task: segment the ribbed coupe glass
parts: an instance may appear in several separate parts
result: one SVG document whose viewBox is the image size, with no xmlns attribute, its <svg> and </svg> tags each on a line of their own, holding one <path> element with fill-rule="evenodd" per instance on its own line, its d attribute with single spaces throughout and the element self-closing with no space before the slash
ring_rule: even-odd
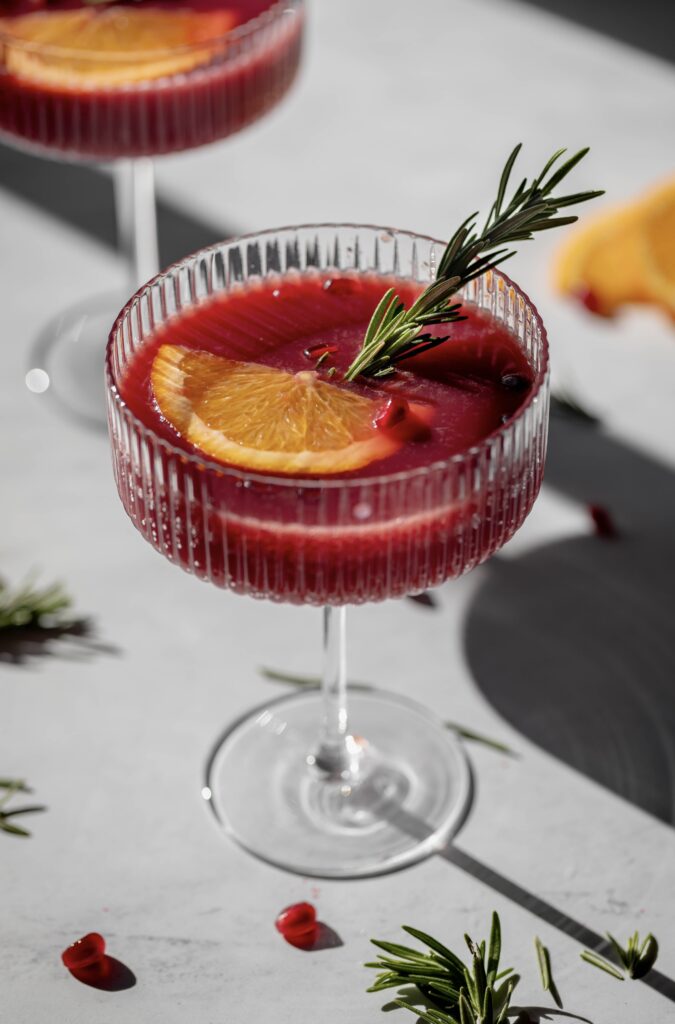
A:
<svg viewBox="0 0 675 1024">
<path fill-rule="evenodd" d="M 260 118 L 281 100 L 294 80 L 299 65 L 304 25 L 304 0 L 279 0 L 229 31 L 191 44 L 145 50 L 136 42 L 133 49 L 111 52 L 97 48 L 89 26 L 124 17 L 124 7 L 86 4 L 81 9 L 55 6 L 29 15 L 10 16 L 11 8 L 0 13 L 0 139 L 47 156 L 75 160 L 114 162 L 116 219 L 120 247 L 128 267 L 129 284 L 124 294 L 97 296 L 63 312 L 44 329 L 31 355 L 32 362 L 49 372 L 54 398 L 81 421 L 93 426 L 105 424 L 105 408 L 100 386 L 100 364 L 104 343 L 114 318 L 127 294 L 156 273 L 159 267 L 155 206 L 153 157 L 199 147 L 228 137 Z M 54 16 L 85 20 L 72 35 L 78 46 L 56 45 L 46 28 L 24 39 L 26 19 L 43 19 L 46 26 Z M 190 14 L 189 1 L 177 13 L 150 5 L 131 4 L 131 16 Z"/>
<path fill-rule="evenodd" d="M 463 298 L 509 326 L 535 373 L 533 389 L 515 416 L 477 445 L 460 454 L 409 471 L 386 474 L 344 479 L 275 477 L 224 466 L 173 445 L 144 425 L 122 400 L 119 387 L 131 359 L 165 320 L 219 292 L 272 275 L 366 273 L 430 283 L 445 244 L 402 231 L 370 226 L 322 225 L 289 228 L 247 236 L 200 251 L 152 280 L 131 299 L 117 319 L 108 344 L 106 371 L 109 423 L 115 478 L 124 507 L 138 530 L 166 558 L 204 580 L 255 597 L 325 607 L 325 658 L 322 692 L 302 692 L 259 708 L 226 730 L 209 757 L 205 791 L 223 828 L 258 857 L 308 876 L 350 877 L 381 873 L 410 863 L 438 850 L 461 823 L 470 799 L 470 772 L 460 744 L 431 713 L 411 701 L 374 690 L 351 692 L 347 714 L 345 651 L 345 606 L 420 592 L 470 570 L 504 544 L 524 521 L 538 493 L 544 468 L 548 417 L 548 354 L 545 330 L 536 309 L 518 287 L 496 271 L 469 283 Z"/>
</svg>

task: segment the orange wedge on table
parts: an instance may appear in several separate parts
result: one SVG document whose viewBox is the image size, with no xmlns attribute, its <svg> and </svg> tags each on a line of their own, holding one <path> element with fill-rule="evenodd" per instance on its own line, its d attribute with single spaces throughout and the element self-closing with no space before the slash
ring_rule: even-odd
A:
<svg viewBox="0 0 675 1024">
<path fill-rule="evenodd" d="M 635 302 L 653 304 L 675 317 L 675 177 L 632 203 L 609 210 L 573 233 L 561 250 L 555 268 L 555 277 L 558 288 L 564 293 L 583 297 L 589 306 L 601 314 L 610 315 L 624 305 Z"/>
<path fill-rule="evenodd" d="M 5 41 L 5 63 L 10 73 L 41 84 L 64 87 L 119 86 L 188 71 L 211 60 L 216 42 L 235 26 L 237 19 L 232 11 L 197 12 L 186 9 L 146 9 L 139 7 L 117 7 L 103 10 L 90 8 L 66 11 L 40 12 L 10 19 L 0 19 L 0 29 Z"/>
<path fill-rule="evenodd" d="M 373 421 L 384 399 L 364 396 L 321 379 L 315 371 L 307 370 L 295 374 L 261 364 L 238 361 L 178 346 L 162 345 L 154 359 L 151 374 L 152 390 L 161 415 L 188 441 L 211 458 L 248 469 L 281 473 L 328 474 L 355 470 L 394 452 L 402 443 L 390 432 L 376 428 Z"/>
</svg>

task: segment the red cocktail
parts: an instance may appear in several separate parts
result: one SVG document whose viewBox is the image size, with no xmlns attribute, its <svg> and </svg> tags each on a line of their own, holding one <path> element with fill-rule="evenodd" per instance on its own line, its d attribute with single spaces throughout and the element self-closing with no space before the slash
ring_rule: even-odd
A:
<svg viewBox="0 0 675 1024">
<path fill-rule="evenodd" d="M 0 133 L 11 142 L 70 159 L 115 160 L 115 201 L 120 247 L 129 265 L 132 289 L 153 275 L 159 267 L 155 213 L 153 156 L 201 146 L 232 135 L 267 112 L 282 98 L 295 77 L 299 62 L 304 19 L 303 0 L 96 0 L 0 0 Z M 52 394 L 66 410 L 88 425 L 100 425 L 104 419 L 101 385 L 102 343 L 129 289 L 123 295 L 103 295 L 64 312 L 43 330 L 29 364 L 48 371 Z"/>
<path fill-rule="evenodd" d="M 156 547 L 187 570 L 237 592 L 299 603 L 343 604 L 393 597 L 435 585 L 483 560 L 520 526 L 540 485 L 541 457 L 521 481 L 514 501 L 513 479 L 497 475 L 491 486 L 470 484 L 485 457 L 502 446 L 503 428 L 531 398 L 538 374 L 506 324 L 474 306 L 465 321 L 436 329 L 452 340 L 435 350 L 408 360 L 393 381 L 369 382 L 364 378 L 346 386 L 347 393 L 364 401 L 364 453 L 327 450 L 320 440 L 312 452 L 270 454 L 238 440 L 228 458 L 261 475 L 243 483 L 231 463 L 204 473 L 203 459 L 227 460 L 205 426 L 202 438 L 183 429 L 171 414 L 172 394 L 161 395 L 168 375 L 186 366 L 208 391 L 211 370 L 216 394 L 196 396 L 214 412 L 221 367 L 240 366 L 227 407 L 240 402 L 244 426 L 269 421 L 273 417 L 276 391 L 289 378 L 271 373 L 257 378 L 246 370 L 257 365 L 305 377 L 308 390 L 324 387 L 316 396 L 322 410 L 355 353 L 375 307 L 392 281 L 378 274 L 308 269 L 303 273 L 270 276 L 217 294 L 161 324 L 134 355 L 120 380 L 120 393 L 130 412 L 152 431 L 155 471 L 148 496 L 140 479 L 122 478 L 126 509 Z M 157 501 L 155 485 L 165 492 L 165 445 L 179 447 L 190 459 L 177 464 L 170 502 Z M 276 486 L 272 474 L 287 467 L 296 483 L 291 493 Z M 412 301 L 422 289 L 418 281 L 397 282 L 402 299 Z M 250 380 L 249 408 L 240 386 Z"/>
<path fill-rule="evenodd" d="M 0 20 L 0 129 L 16 139 L 73 156 L 108 160 L 162 154 L 203 145 L 232 134 L 261 116 L 281 98 L 294 78 L 299 59 L 302 20 L 298 15 L 298 4 L 265 0 L 181 0 L 180 5 L 164 0 L 91 4 L 78 0 L 16 0 Z"/>
<path fill-rule="evenodd" d="M 408 302 L 432 280 L 444 247 L 434 240 L 378 228 L 321 226 L 262 233 L 202 251 L 161 275 L 138 293 L 118 318 L 109 343 L 107 363 L 109 418 L 116 480 L 124 506 L 140 532 L 166 557 L 205 580 L 253 596 L 330 606 L 395 597 L 436 585 L 475 566 L 509 538 L 526 517 L 538 492 L 544 467 L 548 401 L 548 359 L 544 327 L 525 295 L 495 270 L 471 281 L 462 292 L 469 319 L 433 330 L 450 338 L 443 346 L 410 359 L 390 378 L 346 382 L 341 379 L 378 301 L 392 282 Z M 303 873 L 338 876 L 368 874 L 400 866 L 431 852 L 460 822 L 469 796 L 469 779 L 463 755 L 447 730 L 416 706 L 372 693 L 354 696 L 350 736 L 339 695 L 344 675 L 342 610 L 327 616 L 327 706 L 319 748 L 309 755 L 321 708 L 314 693 L 273 704 L 231 730 L 209 764 L 208 787 L 214 809 L 229 831 L 255 854 Z"/>
</svg>

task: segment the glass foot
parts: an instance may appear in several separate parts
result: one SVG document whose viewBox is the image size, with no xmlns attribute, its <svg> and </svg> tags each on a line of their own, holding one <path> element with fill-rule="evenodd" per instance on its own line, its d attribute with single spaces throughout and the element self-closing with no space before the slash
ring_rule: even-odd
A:
<svg viewBox="0 0 675 1024">
<path fill-rule="evenodd" d="M 40 333 L 31 352 L 29 369 L 40 369 L 46 372 L 49 378 L 48 394 L 61 410 L 90 428 L 104 430 L 106 423 L 104 372 L 105 346 L 114 320 L 128 298 L 127 293 L 121 292 L 93 297 L 64 311 L 47 323 Z"/>
<path fill-rule="evenodd" d="M 336 777 L 327 776 L 316 767 L 312 753 L 322 715 L 322 699 L 318 690 L 286 697 L 260 708 L 233 725 L 219 741 L 209 761 L 204 794 L 222 828 L 251 853 L 272 864 L 303 875 L 319 877 L 359 877 L 382 874 L 416 862 L 440 850 L 464 821 L 471 797 L 471 778 L 468 762 L 457 738 L 420 705 L 376 690 L 349 693 L 351 769 Z"/>
</svg>

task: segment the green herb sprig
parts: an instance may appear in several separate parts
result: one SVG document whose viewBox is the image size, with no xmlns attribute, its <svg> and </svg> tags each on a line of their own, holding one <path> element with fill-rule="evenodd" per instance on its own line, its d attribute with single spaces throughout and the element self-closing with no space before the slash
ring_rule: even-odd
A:
<svg viewBox="0 0 675 1024">
<path fill-rule="evenodd" d="M 461 302 L 457 301 L 457 292 L 471 280 L 502 264 L 514 254 L 510 244 L 532 239 L 537 232 L 573 223 L 578 219 L 575 215 L 559 215 L 559 210 L 602 196 L 602 191 L 589 191 L 560 196 L 551 194 L 588 152 L 586 147 L 559 164 L 566 149 L 556 150 L 533 181 L 523 180 L 507 202 L 506 194 L 511 173 L 521 147 L 518 143 L 508 158 L 501 175 L 496 196 L 482 230 L 477 227 L 478 212 L 472 213 L 458 228 L 445 249 L 436 273 L 436 280 L 423 291 L 408 309 L 393 287 L 387 291 L 374 312 L 358 353 L 346 372 L 344 379 L 350 381 L 361 375 L 380 377 L 392 374 L 397 364 L 409 357 L 435 347 L 448 339 L 436 337 L 425 331 L 427 327 L 464 320 Z"/>
<path fill-rule="evenodd" d="M 24 780 L 1 778 L 0 783 L 0 789 L 4 789 L 5 793 L 0 799 L 0 831 L 19 837 L 30 837 L 31 833 L 26 829 L 17 825 L 9 819 L 22 814 L 38 812 L 46 810 L 45 806 L 39 805 L 24 806 L 6 810 L 6 806 L 16 793 L 31 793 L 30 789 Z"/>
<path fill-rule="evenodd" d="M 607 932 L 607 937 L 623 969 L 629 978 L 636 980 L 645 977 L 653 967 L 658 955 L 658 943 L 656 939 L 650 932 L 642 943 L 637 931 L 629 938 L 625 947 L 621 945 L 615 937 Z M 619 980 L 624 980 L 624 974 L 614 964 L 594 951 L 586 950 L 580 954 L 584 961 L 604 971 Z"/>
<path fill-rule="evenodd" d="M 512 994 L 520 978 L 509 968 L 499 971 L 501 951 L 501 927 L 497 912 L 493 913 L 489 940 L 476 943 L 466 934 L 465 939 L 471 955 L 471 964 L 467 965 L 455 954 L 433 937 L 410 926 L 404 926 L 404 931 L 429 948 L 427 953 L 403 945 L 377 940 L 371 940 L 382 952 L 376 961 L 364 965 L 380 972 L 368 992 L 376 992 L 413 985 L 417 988 L 426 1006 L 425 1010 L 401 998 L 394 999 L 394 1004 L 412 1012 L 429 1024 L 499 1024 L 506 1020 Z"/>
<path fill-rule="evenodd" d="M 42 588 L 36 586 L 30 577 L 26 582 L 12 591 L 5 582 L 0 581 L 0 629 L 7 628 L 53 626 L 55 622 L 61 622 L 63 612 L 71 606 L 71 599 L 59 582 Z"/>
</svg>

